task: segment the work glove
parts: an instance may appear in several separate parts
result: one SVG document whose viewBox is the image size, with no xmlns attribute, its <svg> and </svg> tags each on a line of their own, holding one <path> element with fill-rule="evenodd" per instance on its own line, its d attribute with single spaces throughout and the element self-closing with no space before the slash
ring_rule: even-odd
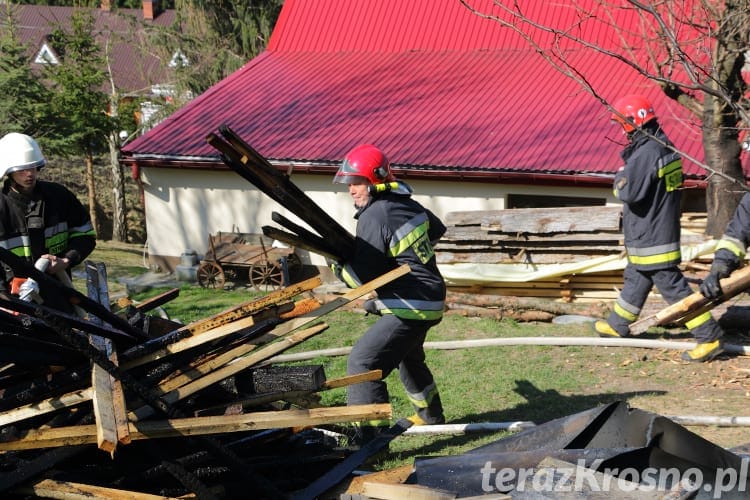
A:
<svg viewBox="0 0 750 500">
<path fill-rule="evenodd" d="M 733 267 L 725 261 L 714 259 L 710 272 L 702 282 L 699 288 L 700 291 L 703 296 L 710 299 L 715 299 L 719 297 L 723 294 L 720 284 L 720 280 L 729 276 L 733 270 Z"/>
<path fill-rule="evenodd" d="M 363 307 L 365 311 L 369 314 L 379 315 L 380 317 L 381 313 L 377 306 L 375 299 L 368 299 L 363 303 Z"/>
</svg>

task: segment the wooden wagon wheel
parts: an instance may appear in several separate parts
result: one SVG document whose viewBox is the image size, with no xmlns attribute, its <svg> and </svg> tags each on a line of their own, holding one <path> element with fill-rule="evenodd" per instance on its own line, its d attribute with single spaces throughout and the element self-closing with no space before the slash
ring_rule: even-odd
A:
<svg viewBox="0 0 750 500">
<path fill-rule="evenodd" d="M 283 287 L 284 282 L 283 269 L 278 265 L 265 260 L 260 260 L 250 265 L 249 273 L 249 280 L 256 290 L 265 291 L 277 290 Z"/>
<path fill-rule="evenodd" d="M 224 273 L 220 265 L 214 262 L 204 262 L 199 267 L 197 271 L 197 278 L 200 285 L 205 288 L 223 288 L 225 281 Z"/>
</svg>

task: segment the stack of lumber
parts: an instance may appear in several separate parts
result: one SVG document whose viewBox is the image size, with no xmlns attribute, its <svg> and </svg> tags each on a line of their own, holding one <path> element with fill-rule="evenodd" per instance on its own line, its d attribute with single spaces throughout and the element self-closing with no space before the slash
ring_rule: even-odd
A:
<svg viewBox="0 0 750 500">
<path fill-rule="evenodd" d="M 491 211 L 448 212 L 445 221 L 447 230 L 437 247 L 439 264 L 466 262 L 497 264 L 556 264 L 584 261 L 596 257 L 622 253 L 621 207 L 578 207 L 511 209 Z"/>
<path fill-rule="evenodd" d="M 6 498 L 16 496 L 126 498 L 245 498 L 281 498 L 309 487 L 350 455 L 317 426 L 391 418 L 391 407 L 387 404 L 320 408 L 316 395 L 321 391 L 382 377 L 379 371 L 327 381 L 321 366 L 275 366 L 271 358 L 327 329 L 320 317 L 409 271 L 401 267 L 326 304 L 309 295 L 321 282 L 317 276 L 185 326 L 165 319 L 150 321 L 147 311 L 177 296 L 175 289 L 142 304 L 129 306 L 116 313 L 110 311 L 104 265 L 86 261 L 88 296 L 67 287 L 64 297 L 75 307 L 76 315 L 40 304 L 23 302 L 7 294 L 0 298 L 0 353 L 0 490 Z M 56 281 L 0 250 L 0 259 L 19 276 L 34 276 L 43 288 Z"/>
<path fill-rule="evenodd" d="M 621 223 L 622 210 L 621 206 L 596 206 L 592 207 L 562 207 L 450 212 L 445 219 L 447 231 L 436 247 L 438 263 L 442 268 L 465 263 L 511 268 L 526 267 L 532 271 L 545 267 L 551 269 L 608 257 L 618 259 L 625 256 Z M 591 302 L 615 300 L 623 284 L 622 269 L 589 272 L 591 271 L 549 273 L 543 279 L 519 279 L 517 271 L 509 274 L 510 278 L 488 281 L 477 275 L 476 283 L 450 286 L 450 290 L 459 293 L 475 293 L 500 296 L 531 297 L 568 302 L 577 301 Z M 705 214 L 687 213 L 682 217 L 683 231 L 682 245 L 691 245 L 705 241 L 702 231 L 705 227 Z"/>
</svg>

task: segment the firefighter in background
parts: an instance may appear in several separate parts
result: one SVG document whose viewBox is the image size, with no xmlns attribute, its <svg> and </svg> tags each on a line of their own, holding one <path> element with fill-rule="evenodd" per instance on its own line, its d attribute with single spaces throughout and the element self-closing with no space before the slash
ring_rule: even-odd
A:
<svg viewBox="0 0 750 500">
<path fill-rule="evenodd" d="M 71 268 L 82 262 L 95 248 L 96 238 L 88 212 L 73 193 L 61 184 L 38 180 L 39 172 L 47 163 L 37 142 L 28 135 L 17 133 L 9 133 L 0 140 L 0 178 L 5 178 L 0 196 L 0 246 L 27 260 L 33 265 L 41 258 L 49 260 L 46 272 L 52 276 L 65 271 L 69 277 Z M 46 305 L 70 311 L 70 306 L 62 302 L 59 297 L 47 297 L 42 289 L 41 296 Z M 12 276 L 5 276 L 6 283 L 10 283 Z"/>
<path fill-rule="evenodd" d="M 347 185 L 356 210 L 354 217 L 357 221 L 354 253 L 347 261 L 333 265 L 335 274 L 352 289 L 404 264 L 411 266 L 409 273 L 379 288 L 376 299 L 365 301 L 365 311 L 381 316 L 355 344 L 348 359 L 346 372 L 350 375 L 381 369 L 383 379 L 395 369 L 399 370 L 400 379 L 417 413 L 408 419 L 416 425 L 444 423 L 443 409 L 434 378 L 425 361 L 423 346 L 428 330 L 442 320 L 446 294 L 446 285 L 438 269 L 433 246 L 445 232 L 445 226 L 433 213 L 411 198 L 412 190 L 406 183 L 395 179 L 386 156 L 374 145 L 365 144 L 356 147 L 347 154 L 332 182 Z M 348 405 L 390 402 L 386 383 L 380 380 L 352 385 L 348 389 Z M 366 432 L 377 432 L 376 428 L 364 425 L 359 431 Z M 387 425 L 386 421 L 375 425 Z"/>
<path fill-rule="evenodd" d="M 629 325 L 637 319 L 648 295 L 654 284 L 669 305 L 694 293 L 678 267 L 681 261 L 680 240 L 680 215 L 682 176 L 682 164 L 680 156 L 671 147 L 671 143 L 660 126 L 652 106 L 647 98 L 637 95 L 628 95 L 614 102 L 612 120 L 621 125 L 629 141 L 620 155 L 626 164 L 615 175 L 613 193 L 623 203 L 622 223 L 628 262 L 624 272 L 623 288 L 607 320 L 594 322 L 595 331 L 602 337 L 628 337 Z M 697 342 L 697 347 L 682 353 L 682 359 L 694 362 L 709 361 L 722 352 L 722 330 L 708 311 L 685 323 Z"/>
<path fill-rule="evenodd" d="M 719 280 L 728 277 L 733 271 L 739 267 L 746 254 L 747 247 L 750 242 L 750 193 L 746 193 L 741 200 L 724 234 L 717 244 L 714 254 L 714 259 L 709 273 L 700 286 L 700 292 L 706 297 L 712 299 L 718 298 L 723 294 Z"/>
</svg>

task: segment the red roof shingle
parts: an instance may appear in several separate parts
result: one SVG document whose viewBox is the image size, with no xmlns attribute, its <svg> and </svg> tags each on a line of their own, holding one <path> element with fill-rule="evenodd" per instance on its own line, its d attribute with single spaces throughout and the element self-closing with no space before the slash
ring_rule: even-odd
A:
<svg viewBox="0 0 750 500">
<path fill-rule="evenodd" d="M 605 107 L 574 81 L 553 68 L 513 31 L 472 13 L 457 0 L 392 0 L 385 2 L 342 0 L 286 0 L 266 51 L 122 150 L 128 162 L 158 159 L 177 164 L 205 160 L 219 163 L 217 152 L 205 142 L 206 135 L 226 123 L 269 160 L 313 163 L 331 168 L 352 147 L 362 142 L 373 142 L 385 150 L 398 170 L 450 172 L 458 178 L 474 172 L 504 172 L 574 176 L 612 174 L 620 165 L 619 153 L 625 140 L 618 128 L 611 124 Z M 575 50 L 566 54 L 575 65 L 587 69 L 587 79 L 608 100 L 627 93 L 642 93 L 653 99 L 660 121 L 673 141 L 691 155 L 702 159 L 700 129 L 682 126 L 684 114 L 678 106 L 668 101 L 655 86 L 618 61 L 593 51 Z M 580 24 L 567 2 L 535 1 L 523 4 L 570 30 L 588 29 L 592 36 L 609 43 L 620 43 L 599 19 Z M 702 170 L 686 161 L 686 174 L 701 177 Z M 491 10 L 491 0 L 478 0 L 485 7 Z"/>
</svg>

